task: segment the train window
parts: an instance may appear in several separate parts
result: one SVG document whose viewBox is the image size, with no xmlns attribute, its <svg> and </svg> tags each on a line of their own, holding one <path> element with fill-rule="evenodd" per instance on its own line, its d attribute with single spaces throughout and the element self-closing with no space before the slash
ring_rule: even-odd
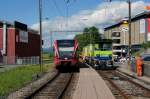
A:
<svg viewBox="0 0 150 99">
<path fill-rule="evenodd" d="M 65 55 L 69 56 L 72 56 L 73 55 L 73 51 L 59 51 L 59 55 L 62 56 L 67 56 Z"/>
<path fill-rule="evenodd" d="M 103 44 L 103 50 L 112 50 L 112 44 Z"/>
<path fill-rule="evenodd" d="M 74 46 L 74 40 L 58 40 L 58 46 L 61 47 L 70 47 Z"/>
<path fill-rule="evenodd" d="M 99 55 L 101 54 L 96 54 L 97 57 L 101 56 Z"/>
<path fill-rule="evenodd" d="M 74 47 L 59 47 L 59 51 L 73 51 L 74 49 Z"/>
</svg>

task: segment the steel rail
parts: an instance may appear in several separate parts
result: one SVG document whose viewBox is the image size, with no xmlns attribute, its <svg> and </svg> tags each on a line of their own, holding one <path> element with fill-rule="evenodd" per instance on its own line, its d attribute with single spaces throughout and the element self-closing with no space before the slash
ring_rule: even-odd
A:
<svg viewBox="0 0 150 99">
<path fill-rule="evenodd" d="M 33 97 L 39 94 L 39 93 L 43 91 L 43 89 L 47 88 L 49 87 L 45 87 L 49 84 L 50 85 L 56 81 L 58 80 L 56 79 L 60 79 L 58 77 L 62 74 L 58 73 L 55 75 L 55 76 L 42 86 L 37 90 L 30 95 L 25 98 L 26 99 L 30 99 L 35 98 Z M 56 96 L 57 94 L 56 99 L 61 99 L 63 96 L 65 92 L 70 84 L 71 81 L 73 77 L 73 73 L 69 73 L 69 75 L 68 73 L 69 77 L 66 82 L 61 91 L 56 94 Z"/>
<path fill-rule="evenodd" d="M 129 99 L 129 97 L 125 94 L 124 93 L 116 84 L 112 81 L 103 73 L 98 72 L 101 76 L 102 74 L 102 78 L 103 76 L 106 80 L 107 79 L 108 82 L 117 90 L 118 90 L 119 94 L 125 99 Z"/>
<path fill-rule="evenodd" d="M 150 89 L 147 88 L 136 82 L 132 80 L 131 81 L 131 77 L 130 79 L 127 75 L 123 74 L 119 71 L 117 71 L 120 75 L 124 77 L 124 79 L 125 79 L 131 83 L 132 83 L 137 86 L 138 86 L 143 89 L 150 92 Z M 134 79 L 136 79 L 135 77 Z"/>
<path fill-rule="evenodd" d="M 150 97 L 149 93 L 150 91 L 150 89 L 140 83 L 136 82 L 137 80 L 135 77 L 133 81 L 132 77 L 129 76 L 119 71 L 113 71 L 115 72 L 111 71 L 109 73 L 114 76 L 117 75 L 117 77 L 121 78 L 122 80 L 128 82 L 132 85 L 136 86 L 138 88 L 143 91 L 143 94 L 141 92 L 139 96 L 143 95 L 142 96 L 143 97 L 147 97 L 145 98 Z M 140 93 L 135 93 L 133 90 L 134 94 L 133 92 L 131 95 L 126 94 L 126 91 L 124 91 L 124 87 L 122 91 L 122 88 L 121 88 L 111 80 L 109 76 L 111 76 L 106 74 L 109 72 L 103 72 L 99 71 L 98 73 L 101 75 L 103 75 L 101 76 L 113 86 L 111 87 L 114 87 L 117 91 L 118 89 L 119 94 L 125 98 L 123 99 L 130 99 L 131 97 L 129 96 L 135 96 L 139 94 Z"/>
<path fill-rule="evenodd" d="M 59 96 L 55 99 L 62 99 L 63 96 L 65 92 L 70 84 L 71 81 L 73 77 L 73 73 L 71 73 L 71 76 L 69 80 L 68 81 L 60 94 L 61 95 L 57 95 Z"/>
<path fill-rule="evenodd" d="M 60 74 L 61 73 L 56 73 L 47 83 L 42 86 L 38 87 L 40 88 L 38 89 L 28 96 L 24 98 L 26 99 L 30 99 L 40 91 L 49 83 L 52 83 Z"/>
</svg>

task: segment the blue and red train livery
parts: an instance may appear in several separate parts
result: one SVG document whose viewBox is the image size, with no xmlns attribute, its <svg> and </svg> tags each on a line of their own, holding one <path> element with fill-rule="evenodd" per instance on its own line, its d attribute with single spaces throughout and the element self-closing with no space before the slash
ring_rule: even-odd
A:
<svg viewBox="0 0 150 99">
<path fill-rule="evenodd" d="M 77 40 L 55 40 L 54 43 L 54 61 L 55 67 L 57 70 L 68 69 L 74 69 L 79 70 L 79 68 L 77 64 L 78 62 L 77 52 L 78 46 Z"/>
</svg>

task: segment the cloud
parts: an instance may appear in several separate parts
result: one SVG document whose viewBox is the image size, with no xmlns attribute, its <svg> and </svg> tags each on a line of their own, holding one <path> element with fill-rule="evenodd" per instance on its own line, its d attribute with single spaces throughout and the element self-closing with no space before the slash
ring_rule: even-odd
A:
<svg viewBox="0 0 150 99">
<path fill-rule="evenodd" d="M 57 17 L 53 20 L 46 20 L 42 22 L 43 26 L 43 31 L 45 32 L 59 30 L 57 31 L 66 30 L 81 30 L 85 27 L 90 26 L 99 26 L 103 27 L 104 25 L 108 25 L 113 23 L 123 18 L 128 16 L 128 6 L 127 2 L 116 1 L 114 2 L 110 2 L 112 3 L 106 2 L 108 3 L 102 3 L 97 6 L 94 10 L 85 10 L 81 11 L 78 13 L 73 15 L 67 19 L 63 17 Z M 144 7 L 146 4 L 142 1 L 132 2 L 132 16 L 136 16 L 135 15 L 144 11 Z M 38 30 L 39 29 L 39 25 L 40 24 L 36 23 L 32 25 L 31 28 Z"/>
<path fill-rule="evenodd" d="M 66 38 L 71 39 L 73 39 L 75 36 L 75 34 L 70 34 L 69 36 L 68 34 Z"/>
<path fill-rule="evenodd" d="M 126 2 L 119 1 L 115 1 L 113 2 L 105 2 L 100 4 L 93 10 L 85 10 L 81 11 L 78 13 L 73 15 L 67 19 L 63 17 L 56 17 L 55 19 L 51 20 L 46 20 L 42 22 L 43 26 L 43 32 L 55 31 L 55 30 L 59 31 L 68 30 L 83 30 L 84 27 L 95 26 L 102 28 L 106 26 L 110 25 L 116 22 L 121 20 L 122 18 L 127 17 L 128 17 L 128 3 Z M 131 4 L 132 10 L 132 16 L 134 16 L 144 11 L 144 6 L 147 4 L 142 1 L 135 1 L 137 2 L 132 2 L 132 6 Z M 31 28 L 38 30 L 39 29 L 39 25 L 40 24 L 36 23 L 32 25 Z M 73 37 L 73 35 L 69 35 L 67 36 L 63 35 L 61 36 L 65 38 L 72 37 Z M 46 35 L 45 33 L 44 35 Z"/>
</svg>

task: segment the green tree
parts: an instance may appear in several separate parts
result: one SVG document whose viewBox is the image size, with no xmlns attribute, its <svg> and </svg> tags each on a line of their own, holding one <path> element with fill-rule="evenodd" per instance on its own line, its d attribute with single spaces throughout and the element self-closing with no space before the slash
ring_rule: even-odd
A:
<svg viewBox="0 0 150 99">
<path fill-rule="evenodd" d="M 100 39 L 100 35 L 98 29 L 97 28 L 93 26 L 94 27 L 90 27 L 89 30 L 89 31 L 91 38 L 90 36 L 90 40 L 92 44 L 99 43 Z"/>
<path fill-rule="evenodd" d="M 83 34 L 79 34 L 74 37 L 77 39 L 79 48 L 79 51 L 82 51 L 82 48 L 87 45 L 91 43 L 92 44 L 99 43 L 100 39 L 100 37 L 99 32 L 97 28 L 93 26 L 93 27 L 86 28 L 83 30 Z"/>
<path fill-rule="evenodd" d="M 78 49 L 80 53 L 82 51 L 82 47 L 85 46 L 84 38 L 82 34 L 79 34 L 75 36 L 75 40 L 76 38 L 78 42 Z"/>
<path fill-rule="evenodd" d="M 142 47 L 145 49 L 150 48 L 150 41 L 149 41 L 145 43 L 142 43 Z"/>
</svg>

